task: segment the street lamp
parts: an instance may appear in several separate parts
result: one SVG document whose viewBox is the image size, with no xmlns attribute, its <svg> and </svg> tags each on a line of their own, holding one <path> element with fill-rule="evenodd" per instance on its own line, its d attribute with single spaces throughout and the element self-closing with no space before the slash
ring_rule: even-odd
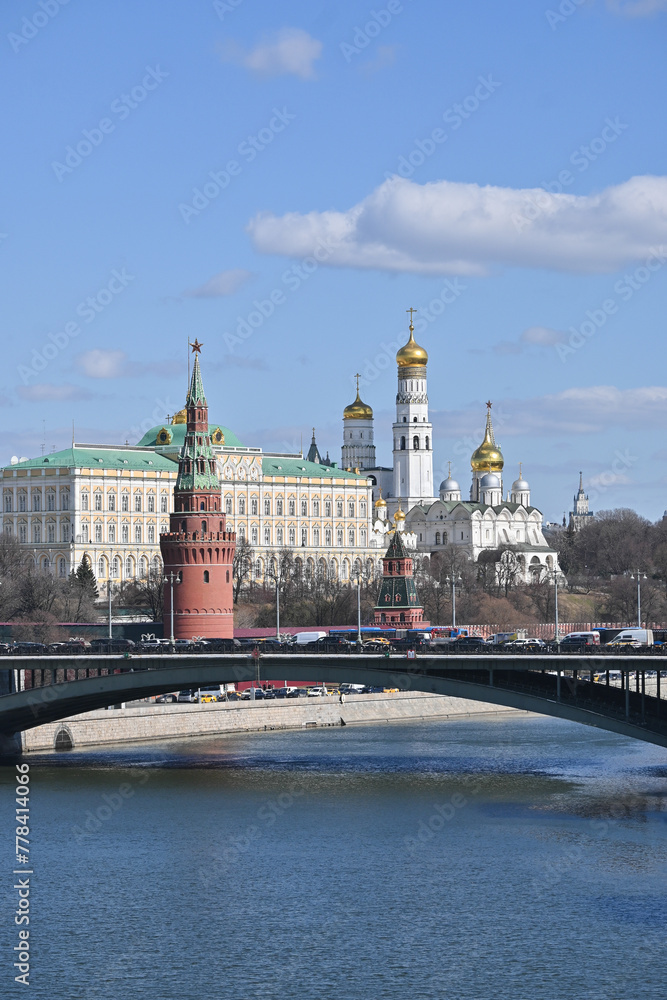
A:
<svg viewBox="0 0 667 1000">
<path fill-rule="evenodd" d="M 178 574 L 171 571 L 168 576 L 163 577 L 165 584 L 170 583 L 170 645 L 173 652 L 175 646 L 174 627 L 174 583 L 179 584 L 181 581 Z"/>
<path fill-rule="evenodd" d="M 360 647 L 361 645 L 362 638 L 361 635 L 361 568 L 359 567 L 357 574 L 357 642 Z"/>
<path fill-rule="evenodd" d="M 112 554 L 110 552 L 109 561 L 108 592 L 108 638 L 111 643 L 112 640 L 112 588 L 113 558 Z"/>
<path fill-rule="evenodd" d="M 281 583 L 280 571 L 278 570 L 275 577 L 276 593 L 276 637 L 277 641 L 280 641 L 280 581 Z"/>
<path fill-rule="evenodd" d="M 558 572 L 555 568 L 553 571 L 554 589 L 555 611 L 554 610 L 555 618 L 555 641 L 558 650 L 559 647 L 559 628 L 558 605 Z"/>
<path fill-rule="evenodd" d="M 640 570 L 636 570 L 637 590 L 637 626 L 641 629 L 641 579 L 646 580 L 648 576 L 644 573 L 642 574 Z M 631 579 L 635 580 L 635 574 L 631 574 Z"/>
<path fill-rule="evenodd" d="M 456 627 L 456 584 L 462 582 L 462 578 L 460 574 L 455 577 L 453 573 L 451 577 L 447 576 L 446 581 L 447 583 L 451 583 L 452 593 L 452 628 Z"/>
</svg>

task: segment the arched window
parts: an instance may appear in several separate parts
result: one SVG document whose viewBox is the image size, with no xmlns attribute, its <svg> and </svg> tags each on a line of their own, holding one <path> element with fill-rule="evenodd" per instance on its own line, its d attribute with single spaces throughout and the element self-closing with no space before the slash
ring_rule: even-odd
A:
<svg viewBox="0 0 667 1000">
<path fill-rule="evenodd" d="M 207 531 L 207 522 L 204 520 L 202 520 L 201 525 L 201 529 L 202 533 L 206 533 Z"/>
<path fill-rule="evenodd" d="M 100 557 L 98 563 L 98 577 L 102 579 L 106 574 L 106 561 L 104 557 Z"/>
<path fill-rule="evenodd" d="M 405 416 L 403 416 L 403 421 L 404 423 L 407 422 L 407 417 Z"/>
<path fill-rule="evenodd" d="M 417 416 L 414 416 L 413 418 L 413 422 L 418 422 L 418 420 Z"/>
<path fill-rule="evenodd" d="M 438 545 L 440 544 L 440 532 L 436 532 L 435 537 L 435 544 Z"/>
<path fill-rule="evenodd" d="M 425 450 L 429 450 L 430 448 L 430 440 L 428 435 L 426 435 L 425 440 Z"/>
<path fill-rule="evenodd" d="M 406 445 L 406 441 L 405 436 L 401 436 L 400 441 L 400 450 L 405 450 Z"/>
<path fill-rule="evenodd" d="M 134 564 L 132 558 L 128 557 L 126 560 L 125 569 L 125 574 L 127 579 L 132 579 L 134 575 Z"/>
<path fill-rule="evenodd" d="M 413 449 L 415 450 L 419 450 L 419 437 L 420 436 L 416 435 L 413 438 Z"/>
<path fill-rule="evenodd" d="M 208 570 L 204 570 L 203 577 L 204 583 L 209 583 L 209 572 Z"/>
</svg>

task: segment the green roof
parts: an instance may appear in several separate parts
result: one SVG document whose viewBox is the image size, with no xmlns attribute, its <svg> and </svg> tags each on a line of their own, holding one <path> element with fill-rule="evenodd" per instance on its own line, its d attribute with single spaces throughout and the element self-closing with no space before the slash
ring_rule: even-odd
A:
<svg viewBox="0 0 667 1000">
<path fill-rule="evenodd" d="M 75 446 L 54 453 L 14 464 L 3 466 L 4 470 L 57 467 L 72 468 L 96 468 L 123 469 L 146 471 L 150 469 L 158 471 L 177 471 L 173 461 L 152 451 L 127 450 L 112 448 L 106 449 L 84 448 Z"/>
<path fill-rule="evenodd" d="M 186 400 L 186 406 L 199 404 L 206 406 L 207 404 L 202 381 L 199 363 L 199 355 L 195 354 L 194 362 L 190 384 Z"/>
<path fill-rule="evenodd" d="M 171 435 L 171 441 L 168 447 L 178 453 L 183 445 L 187 428 L 187 424 L 173 424 L 166 422 L 156 426 L 147 431 L 138 443 L 138 447 L 158 447 L 157 436 L 164 427 Z M 220 430 L 224 436 L 224 445 L 232 447 L 244 447 L 233 431 L 222 425 L 209 423 L 209 433 L 214 434 L 216 430 Z"/>
<path fill-rule="evenodd" d="M 262 470 L 263 476 L 279 476 L 313 478 L 351 479 L 356 481 L 368 479 L 366 475 L 348 472 L 342 469 L 317 464 L 301 458 L 286 458 L 278 456 L 262 456 Z"/>
</svg>

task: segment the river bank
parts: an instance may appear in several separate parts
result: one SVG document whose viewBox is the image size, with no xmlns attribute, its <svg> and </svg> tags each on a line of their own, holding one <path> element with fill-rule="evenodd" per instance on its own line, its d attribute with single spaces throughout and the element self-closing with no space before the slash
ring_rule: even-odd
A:
<svg viewBox="0 0 667 1000">
<path fill-rule="evenodd" d="M 97 745 L 140 742 L 181 737 L 362 724 L 399 721 L 471 717 L 492 714 L 529 714 L 480 702 L 418 692 L 347 696 L 343 705 L 336 696 L 263 702 L 238 702 L 197 705 L 132 703 L 124 707 L 88 712 L 20 733 L 22 753 Z"/>
</svg>

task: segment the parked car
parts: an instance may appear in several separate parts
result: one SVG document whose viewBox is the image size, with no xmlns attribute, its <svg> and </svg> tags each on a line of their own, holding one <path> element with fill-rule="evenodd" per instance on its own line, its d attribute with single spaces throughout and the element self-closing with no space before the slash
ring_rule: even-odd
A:
<svg viewBox="0 0 667 1000">
<path fill-rule="evenodd" d="M 476 649 L 489 648 L 489 645 L 483 637 L 479 636 L 460 636 L 453 641 L 449 646 L 450 652 L 455 652 L 460 649 Z"/>
<path fill-rule="evenodd" d="M 42 655 L 47 653 L 47 647 L 45 644 L 37 642 L 17 642 L 13 644 L 12 652 L 16 655 Z"/>
<path fill-rule="evenodd" d="M 178 694 L 173 693 L 159 695 L 155 699 L 155 704 L 164 704 L 173 703 L 177 702 Z"/>
<path fill-rule="evenodd" d="M 183 690 L 178 693 L 177 700 L 178 703 L 196 703 L 197 699 L 196 691 L 190 690 Z"/>
<path fill-rule="evenodd" d="M 112 639 L 104 638 L 95 638 L 90 641 L 91 652 L 97 653 L 116 652 L 122 652 L 136 650 L 136 645 L 134 641 L 130 639 L 116 638 Z"/>
</svg>

